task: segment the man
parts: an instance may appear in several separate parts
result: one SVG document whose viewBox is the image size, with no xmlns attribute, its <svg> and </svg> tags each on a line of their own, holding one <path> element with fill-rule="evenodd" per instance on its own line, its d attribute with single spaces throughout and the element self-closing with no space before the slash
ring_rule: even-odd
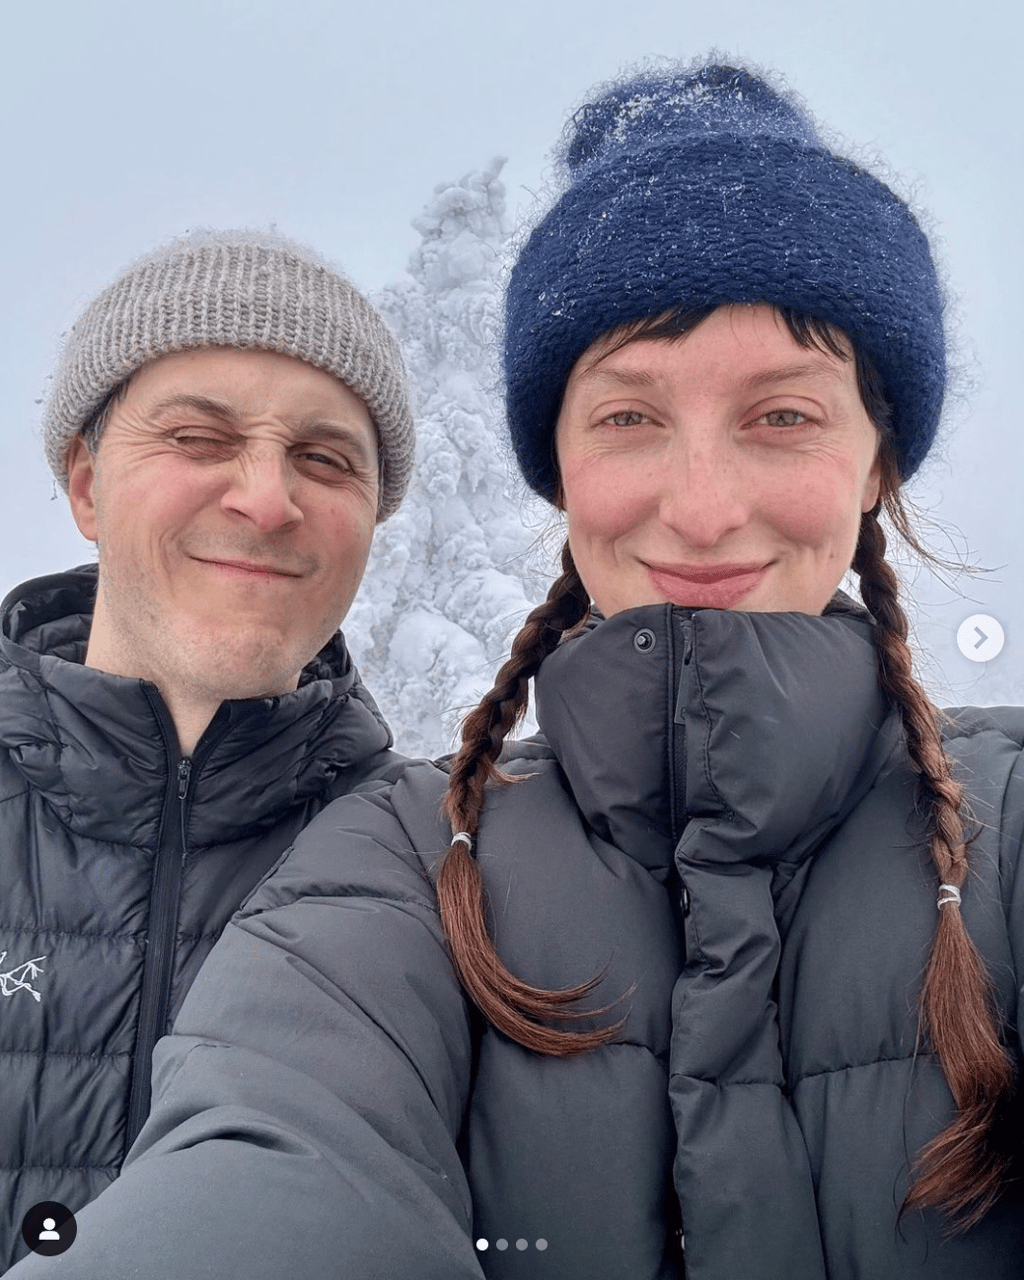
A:
<svg viewBox="0 0 1024 1280">
<path fill-rule="evenodd" d="M 358 678 L 338 629 L 362 576 L 375 524 L 394 513 L 406 488 L 413 456 L 413 432 L 401 354 L 379 316 L 346 279 L 301 245 L 263 233 L 205 232 L 186 237 L 135 264 L 88 307 L 68 338 L 43 426 L 47 455 L 82 533 L 97 544 L 99 565 L 36 580 L 14 591 L 0 607 L 0 1046 L 4 1083 L 0 1128 L 0 1272 L 25 1253 L 22 1219 L 35 1204 L 53 1201 L 76 1211 L 112 1180 L 148 1112 L 151 1052 L 229 916 L 312 816 L 331 799 L 399 764 L 388 728 Z"/>
</svg>

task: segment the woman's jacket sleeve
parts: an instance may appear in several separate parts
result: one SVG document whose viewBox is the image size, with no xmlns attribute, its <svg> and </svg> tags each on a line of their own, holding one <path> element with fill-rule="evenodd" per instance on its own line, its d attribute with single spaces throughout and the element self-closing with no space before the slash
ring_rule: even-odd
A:
<svg viewBox="0 0 1024 1280">
<path fill-rule="evenodd" d="M 471 1203 L 456 1145 L 470 1081 L 471 1041 L 468 1009 L 448 957 L 431 884 L 420 858 L 410 851 L 417 837 L 399 822 L 387 793 L 346 798 L 324 811 L 229 926 L 190 992 L 172 1035 L 160 1043 L 155 1060 L 153 1111 L 117 1182 L 78 1216 L 78 1240 L 61 1258 L 26 1258 L 24 1275 L 144 1280 L 203 1276 L 315 1280 L 471 1280 L 481 1276 L 471 1236 Z M 417 834 L 444 847 L 437 820 L 438 772 L 423 766 L 425 803 L 411 802 L 411 811 L 430 813 L 429 828 Z"/>
</svg>

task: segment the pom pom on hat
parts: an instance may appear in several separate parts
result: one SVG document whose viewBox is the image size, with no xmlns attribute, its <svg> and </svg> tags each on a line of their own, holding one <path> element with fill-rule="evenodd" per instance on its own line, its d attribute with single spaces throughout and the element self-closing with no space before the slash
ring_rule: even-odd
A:
<svg viewBox="0 0 1024 1280">
<path fill-rule="evenodd" d="M 734 132 L 785 139 L 799 145 L 820 146 L 815 125 L 796 103 L 787 100 L 761 79 L 745 69 L 708 63 L 684 78 L 675 73 L 643 73 L 610 89 L 604 96 L 583 106 L 574 116 L 559 159 L 573 173 L 596 161 L 605 162 L 625 150 L 634 154 L 646 145 L 658 145 L 669 133 L 677 139 Z"/>
<path fill-rule="evenodd" d="M 762 302 L 830 323 L 842 330 L 877 369 L 889 404 L 902 478 L 913 475 L 935 438 L 945 390 L 946 356 L 942 294 L 927 238 L 906 204 L 880 180 L 824 145 L 803 107 L 754 73 L 736 66 L 709 64 L 638 75 L 607 90 L 581 108 L 571 120 L 559 155 L 567 183 L 565 191 L 528 237 L 512 270 L 506 295 L 504 357 L 507 415 L 514 450 L 528 484 L 549 500 L 557 488 L 552 439 L 564 388 L 574 363 L 597 338 L 624 323 L 674 309 L 700 309 L 733 303 Z"/>
</svg>

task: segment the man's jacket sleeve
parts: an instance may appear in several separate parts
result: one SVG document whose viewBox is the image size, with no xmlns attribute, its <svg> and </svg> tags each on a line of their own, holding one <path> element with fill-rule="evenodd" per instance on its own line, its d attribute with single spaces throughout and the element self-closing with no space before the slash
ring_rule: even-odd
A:
<svg viewBox="0 0 1024 1280">
<path fill-rule="evenodd" d="M 155 1059 L 154 1108 L 118 1182 L 78 1215 L 78 1239 L 62 1257 L 28 1257 L 9 1274 L 135 1280 L 168 1276 L 380 1280 L 476 1280 L 481 1274 L 472 1239 L 470 1198 L 456 1145 L 469 1088 L 472 1054 L 469 1012 L 447 953 L 431 883 L 387 794 L 349 797 L 326 809 L 224 933 L 185 1002 L 173 1035 L 160 1042 Z"/>
</svg>

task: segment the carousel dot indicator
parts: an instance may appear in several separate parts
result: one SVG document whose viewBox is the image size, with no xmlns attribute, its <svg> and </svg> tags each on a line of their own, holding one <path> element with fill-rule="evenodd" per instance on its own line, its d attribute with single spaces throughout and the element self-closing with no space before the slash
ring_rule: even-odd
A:
<svg viewBox="0 0 1024 1280">
<path fill-rule="evenodd" d="M 481 1237 L 474 1241 L 477 1252 L 483 1252 L 488 1250 L 491 1242 L 487 1238 Z M 515 1248 L 520 1251 L 525 1251 L 529 1249 L 530 1243 L 526 1238 L 520 1238 L 515 1241 Z M 495 1241 L 495 1246 L 500 1252 L 509 1249 L 509 1243 L 506 1239 L 502 1238 Z M 544 1251 L 549 1247 L 546 1239 L 541 1238 L 535 1242 L 535 1246 L 538 1251 Z"/>
</svg>

